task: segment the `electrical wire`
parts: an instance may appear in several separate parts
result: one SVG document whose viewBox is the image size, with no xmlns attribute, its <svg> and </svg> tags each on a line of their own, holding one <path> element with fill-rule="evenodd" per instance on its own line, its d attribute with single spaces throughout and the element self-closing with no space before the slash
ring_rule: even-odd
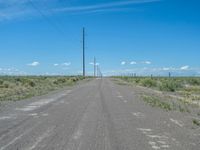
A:
<svg viewBox="0 0 200 150">
<path fill-rule="evenodd" d="M 53 22 L 41 11 L 39 7 L 36 6 L 32 0 L 28 0 L 29 3 L 32 7 L 34 9 L 38 12 L 45 21 L 49 24 L 58 32 L 64 36 L 65 36 L 65 33 Z"/>
</svg>

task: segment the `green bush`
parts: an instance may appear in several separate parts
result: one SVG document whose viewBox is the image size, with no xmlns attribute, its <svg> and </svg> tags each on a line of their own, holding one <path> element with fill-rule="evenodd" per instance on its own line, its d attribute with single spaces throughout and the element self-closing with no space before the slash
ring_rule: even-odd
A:
<svg viewBox="0 0 200 150">
<path fill-rule="evenodd" d="M 143 100 L 147 103 L 153 107 L 159 107 L 167 111 L 173 110 L 172 109 L 172 105 L 170 103 L 162 101 L 158 98 L 153 96 L 143 96 Z"/>
<path fill-rule="evenodd" d="M 74 82 L 78 81 L 78 78 L 74 77 L 73 77 L 70 79 Z"/>
<path fill-rule="evenodd" d="M 3 85 L 4 88 L 9 88 L 9 83 L 8 82 L 4 82 Z"/>
<path fill-rule="evenodd" d="M 5 82 L 3 80 L 0 80 L 0 85 L 1 85 Z"/>
<path fill-rule="evenodd" d="M 200 126 L 200 122 L 198 120 L 194 119 L 193 120 L 193 124 L 197 126 Z"/>
<path fill-rule="evenodd" d="M 30 81 L 28 82 L 29 86 L 34 87 L 36 86 L 36 83 L 34 81 Z"/>
<path fill-rule="evenodd" d="M 137 84 L 140 83 L 141 79 L 140 81 L 140 78 L 136 78 L 135 80 L 135 84 L 136 82 Z"/>
<path fill-rule="evenodd" d="M 142 86 L 149 87 L 156 87 L 157 86 L 157 82 L 153 79 L 147 78 L 144 79 L 140 81 L 142 82 L 140 82 Z"/>
<path fill-rule="evenodd" d="M 188 81 L 189 84 L 192 85 L 200 85 L 200 79 L 198 78 L 190 78 Z"/>
<path fill-rule="evenodd" d="M 66 79 L 64 78 L 58 78 L 60 79 L 56 79 L 53 83 L 59 85 L 57 84 L 62 84 L 66 82 Z"/>
<path fill-rule="evenodd" d="M 159 85 L 159 89 L 162 91 L 166 91 L 175 92 L 177 89 L 182 87 L 182 84 L 181 86 L 180 82 L 173 80 L 164 80 L 166 81 L 162 81 Z"/>
<path fill-rule="evenodd" d="M 18 77 L 16 78 L 15 79 L 16 82 L 21 82 L 22 80 L 23 79 Z"/>
</svg>

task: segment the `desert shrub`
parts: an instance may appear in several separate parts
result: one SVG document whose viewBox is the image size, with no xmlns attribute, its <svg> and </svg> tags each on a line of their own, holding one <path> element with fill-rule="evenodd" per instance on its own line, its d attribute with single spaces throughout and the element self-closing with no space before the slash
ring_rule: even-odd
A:
<svg viewBox="0 0 200 150">
<path fill-rule="evenodd" d="M 57 84 L 62 84 L 66 82 L 66 79 L 64 78 L 58 78 L 60 79 L 56 79 L 53 83 L 59 85 Z"/>
<path fill-rule="evenodd" d="M 194 85 L 200 85 L 200 79 L 198 78 L 190 78 L 188 81 L 189 84 Z"/>
<path fill-rule="evenodd" d="M 194 125 L 199 126 L 200 126 L 200 124 L 199 120 L 195 119 L 192 120 L 194 121 L 192 121 Z"/>
<path fill-rule="evenodd" d="M 22 78 L 16 77 L 15 80 L 17 82 L 21 82 L 22 80 Z"/>
<path fill-rule="evenodd" d="M 16 78 L 15 81 L 19 82 L 23 85 L 27 85 L 28 82 L 29 84 L 29 79 L 27 77 L 21 78 L 23 77 L 19 78 Z"/>
<path fill-rule="evenodd" d="M 140 84 L 143 86 L 148 87 L 156 87 L 157 85 L 157 83 L 154 79 L 146 78 L 142 80 L 141 80 Z"/>
<path fill-rule="evenodd" d="M 184 87 L 184 91 L 187 93 L 191 93 L 189 94 L 194 93 L 200 93 L 200 87 L 198 86 L 193 86 L 185 88 Z"/>
<path fill-rule="evenodd" d="M 34 81 L 30 80 L 29 79 L 28 85 L 32 87 L 35 87 L 36 85 L 36 83 Z"/>
<path fill-rule="evenodd" d="M 74 82 L 78 81 L 78 78 L 74 77 L 73 77 L 70 79 Z"/>
<path fill-rule="evenodd" d="M 147 103 L 153 107 L 159 107 L 167 111 L 169 111 L 173 109 L 171 104 L 167 102 L 163 101 L 162 102 L 159 98 L 152 96 L 143 96 L 143 100 Z"/>
<path fill-rule="evenodd" d="M 141 79 L 140 81 L 140 78 L 136 78 L 134 81 L 136 82 L 134 83 L 138 83 L 136 84 L 140 83 Z"/>
<path fill-rule="evenodd" d="M 81 76 L 76 77 L 80 80 L 82 80 L 86 77 Z"/>
<path fill-rule="evenodd" d="M 166 91 L 175 92 L 177 89 L 182 87 L 181 83 L 177 81 L 173 80 L 166 80 L 162 81 L 159 85 L 159 89 L 162 91 Z"/>
<path fill-rule="evenodd" d="M 44 80 L 48 79 L 49 78 L 45 76 L 43 77 L 40 78 Z"/>
<path fill-rule="evenodd" d="M 9 88 L 9 84 L 10 86 L 9 82 L 5 81 L 3 84 L 4 89 L 5 88 Z"/>
<path fill-rule="evenodd" d="M 1 85 L 5 82 L 3 80 L 0 80 L 0 85 Z"/>
<path fill-rule="evenodd" d="M 129 80 L 129 77 L 125 77 L 127 76 L 121 78 L 124 80 L 127 81 Z"/>
</svg>

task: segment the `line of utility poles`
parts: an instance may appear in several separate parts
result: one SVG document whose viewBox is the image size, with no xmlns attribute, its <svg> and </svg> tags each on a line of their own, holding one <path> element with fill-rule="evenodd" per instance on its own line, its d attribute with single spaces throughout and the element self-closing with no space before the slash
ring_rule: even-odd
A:
<svg viewBox="0 0 200 150">
<path fill-rule="evenodd" d="M 83 51 L 82 49 L 83 57 L 83 77 L 87 76 L 86 75 L 85 67 L 86 69 L 85 64 L 85 28 L 83 28 L 82 39 L 83 37 L 82 41 Z M 97 65 L 95 56 L 94 58 L 94 77 L 102 77 L 102 75 L 99 65 Z"/>
<path fill-rule="evenodd" d="M 127 77 L 136 77 L 134 78 L 139 77 L 150 77 L 152 79 L 155 77 L 163 77 L 159 75 L 155 76 L 157 75 L 154 76 L 153 74 L 148 75 L 150 76 L 145 76 L 139 75 L 135 73 L 129 73 L 125 74 L 121 74 L 116 76 Z M 165 77 L 172 78 L 172 73 L 170 72 L 169 71 L 168 75 L 162 76 Z"/>
<path fill-rule="evenodd" d="M 97 65 L 97 76 L 98 78 L 102 78 L 103 76 L 99 65 Z"/>
</svg>

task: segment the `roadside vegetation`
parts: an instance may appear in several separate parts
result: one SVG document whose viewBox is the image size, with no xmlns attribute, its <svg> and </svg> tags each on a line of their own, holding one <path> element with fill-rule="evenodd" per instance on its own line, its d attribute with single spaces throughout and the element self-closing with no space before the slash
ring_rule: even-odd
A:
<svg viewBox="0 0 200 150">
<path fill-rule="evenodd" d="M 154 78 L 146 77 L 115 77 L 125 81 L 123 84 L 128 83 L 126 84 L 141 86 L 164 92 L 168 92 L 170 94 L 174 95 L 180 99 L 185 103 L 197 105 L 200 105 L 200 78 L 196 77 L 173 77 L 169 78 L 165 77 L 152 77 Z"/>
<path fill-rule="evenodd" d="M 200 126 L 200 124 L 199 120 L 195 119 L 193 119 L 193 124 L 197 126 Z"/>
<path fill-rule="evenodd" d="M 15 101 L 36 96 L 42 95 L 47 93 L 50 91 L 62 88 L 66 86 L 70 86 L 74 85 L 78 81 L 83 79 L 84 78 L 80 76 L 68 77 L 62 76 L 64 77 L 58 76 L 51 77 L 49 76 L 1 76 L 0 79 L 0 102 L 3 101 Z"/>
<path fill-rule="evenodd" d="M 169 111 L 173 109 L 172 105 L 170 103 L 162 101 L 158 98 L 153 96 L 151 96 L 143 95 L 143 100 L 147 103 L 153 107 L 158 107 L 163 109 L 167 111 Z"/>
<path fill-rule="evenodd" d="M 174 111 L 185 112 L 193 114 L 198 118 L 200 115 L 200 78 L 198 77 L 170 77 L 172 78 L 166 77 L 113 77 L 116 82 L 120 85 L 127 85 L 134 86 L 142 100 L 147 103 L 151 106 L 153 107 L 157 107 L 167 111 Z M 193 124 L 199 125 L 199 120 L 194 120 Z"/>
<path fill-rule="evenodd" d="M 185 104 L 180 103 L 168 100 L 164 98 L 158 97 L 160 96 L 150 95 L 143 95 L 142 98 L 143 101 L 147 103 L 151 106 L 153 107 L 157 107 L 167 111 L 171 111 L 174 110 L 172 111 L 186 112 L 190 113 L 189 107 Z"/>
<path fill-rule="evenodd" d="M 165 77 L 152 77 L 154 78 L 146 77 L 117 77 L 119 78 L 130 83 L 139 85 L 141 86 L 153 88 L 161 91 L 165 91 L 174 92 L 178 91 L 182 89 L 189 90 L 189 91 L 196 90 L 200 92 L 198 87 L 200 87 L 200 78 L 194 77 L 173 77 L 169 78 Z"/>
</svg>

